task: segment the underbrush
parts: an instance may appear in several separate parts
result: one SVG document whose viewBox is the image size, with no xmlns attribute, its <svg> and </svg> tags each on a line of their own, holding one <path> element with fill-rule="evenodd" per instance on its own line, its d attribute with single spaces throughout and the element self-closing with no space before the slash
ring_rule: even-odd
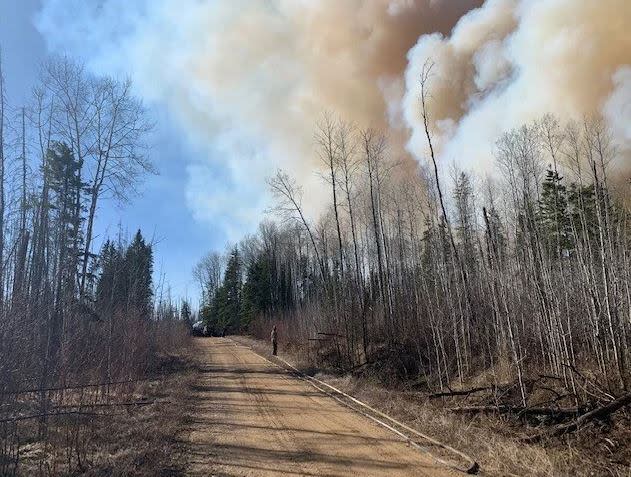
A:
<svg viewBox="0 0 631 477">
<path fill-rule="evenodd" d="M 179 475 L 181 468 L 178 437 L 186 418 L 185 396 L 187 385 L 193 378 L 194 372 L 188 352 L 189 337 L 186 328 L 180 323 L 155 322 L 143 335 L 133 336 L 121 334 L 123 346 L 110 348 L 97 344 L 94 349 L 79 348 L 80 352 L 96 356 L 96 352 L 112 350 L 106 367 L 99 360 L 94 367 L 88 360 L 83 367 L 61 368 L 41 385 L 42 380 L 5 383 L 0 393 L 0 475 L 12 476 L 31 475 L 149 476 L 158 475 L 170 476 Z"/>
<path fill-rule="evenodd" d="M 180 434 L 187 424 L 190 415 L 187 402 L 188 389 L 195 380 L 195 372 L 192 360 L 186 355 L 164 355 L 157 365 L 161 378 L 145 382 L 138 390 L 134 397 L 139 401 L 151 401 L 149 405 L 130 409 L 114 414 L 109 425 L 100 425 L 95 433 L 92 445 L 94 456 L 91 468 L 83 474 L 97 476 L 107 475 L 120 476 L 154 476 L 173 477 L 182 475 L 186 459 L 184 444 L 180 441 Z"/>
<path fill-rule="evenodd" d="M 473 457 L 480 465 L 484 475 L 584 476 L 605 475 L 628 477 L 631 473 L 631 419 L 628 411 L 622 410 L 607 419 L 593 421 L 573 433 L 555 437 L 543 437 L 538 443 L 526 443 L 523 438 L 538 434 L 558 422 L 554 419 L 515 412 L 499 412 L 498 402 L 518 404 L 517 384 L 508 379 L 496 380 L 502 374 L 500 369 L 496 373 L 484 372 L 464 383 L 458 383 L 460 389 L 482 388 L 483 392 L 463 395 L 441 396 L 419 391 L 420 379 L 402 379 L 406 371 L 395 371 L 399 360 L 387 360 L 388 354 L 382 354 L 382 359 L 346 372 L 329 365 L 318 366 L 314 360 L 318 353 L 306 346 L 282 346 L 280 354 L 304 372 L 328 383 L 420 431 Z M 557 379 L 536 374 L 536 370 L 531 370 L 532 379 L 527 380 L 527 388 L 534 402 L 563 408 L 574 403 L 571 398 L 556 399 L 565 393 Z M 266 342 L 252 338 L 238 337 L 258 352 L 269 355 L 270 349 Z M 458 409 L 489 407 L 483 411 L 462 412 Z M 439 455 L 439 448 L 429 450 Z"/>
</svg>

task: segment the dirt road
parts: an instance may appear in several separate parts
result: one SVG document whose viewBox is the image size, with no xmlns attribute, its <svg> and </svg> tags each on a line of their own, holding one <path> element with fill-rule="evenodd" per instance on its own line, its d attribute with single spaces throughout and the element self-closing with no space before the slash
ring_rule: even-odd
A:
<svg viewBox="0 0 631 477">
<path fill-rule="evenodd" d="M 294 475 L 317 476 L 442 476 L 456 474 L 435 462 L 430 456 L 410 447 L 395 435 L 361 415 L 352 411 L 303 381 L 267 361 L 249 349 L 227 338 L 208 338 L 196 340 L 200 358 L 204 364 L 203 377 L 194 390 L 194 417 L 190 436 L 191 456 L 189 475 L 202 476 L 285 476 Z"/>
</svg>

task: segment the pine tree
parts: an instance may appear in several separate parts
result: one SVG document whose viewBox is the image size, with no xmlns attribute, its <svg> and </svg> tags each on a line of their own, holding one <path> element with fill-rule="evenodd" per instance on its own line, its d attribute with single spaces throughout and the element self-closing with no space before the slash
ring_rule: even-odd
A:
<svg viewBox="0 0 631 477">
<path fill-rule="evenodd" d="M 240 326 L 239 320 L 241 313 L 242 281 L 242 263 L 239 251 L 236 246 L 232 251 L 229 258 L 225 273 L 223 286 L 221 287 L 219 315 L 222 323 L 227 330 L 238 330 Z"/>
<path fill-rule="evenodd" d="M 463 255 L 468 266 L 471 266 L 475 256 L 474 249 L 474 213 L 472 199 L 473 201 L 473 188 L 469 176 L 462 171 L 456 179 L 454 194 L 457 215 L 455 223 L 455 228 L 463 250 Z"/>
<path fill-rule="evenodd" d="M 184 321 L 189 324 L 192 324 L 192 313 L 190 305 L 188 301 L 187 300 L 183 300 L 181 305 L 180 314 L 180 319 Z"/>
<path fill-rule="evenodd" d="M 257 315 L 264 314 L 272 310 L 274 304 L 274 287 L 271 263 L 267 255 L 263 255 L 256 258 L 249 266 L 246 275 L 246 279 L 243 286 L 242 299 L 241 326 L 246 327 Z"/>
<path fill-rule="evenodd" d="M 222 335 L 229 331 L 230 324 L 232 319 L 228 305 L 227 292 L 226 288 L 223 284 L 217 290 L 214 297 L 210 312 L 210 320 L 212 328 L 216 330 L 216 332 Z"/>
<path fill-rule="evenodd" d="M 134 310 L 144 317 L 150 317 L 152 306 L 151 304 L 153 295 L 152 285 L 153 263 L 153 254 L 151 244 L 146 244 L 139 229 L 125 254 L 125 265 L 127 280 L 127 298 L 129 310 Z"/>
<path fill-rule="evenodd" d="M 112 313 L 118 310 L 123 310 L 127 303 L 127 286 L 125 274 L 125 268 L 124 251 L 108 239 L 103 246 L 98 260 L 101 271 L 96 284 L 96 300 L 97 308 L 104 313 Z"/>
<path fill-rule="evenodd" d="M 566 187 L 562 182 L 562 177 L 555 171 L 548 169 L 542 187 L 542 191 L 536 218 L 542 239 L 547 246 L 551 256 L 561 257 L 567 255 L 573 247 L 571 239 L 571 228 L 570 219 L 568 211 L 568 196 Z"/>
<path fill-rule="evenodd" d="M 53 144 L 47 154 L 44 172 L 48 178 L 51 195 L 51 208 L 55 213 L 57 237 L 56 243 L 57 263 L 56 291 L 58 300 L 62 298 L 60 293 L 62 289 L 69 293 L 74 290 L 78 268 L 78 253 L 77 246 L 81 232 L 80 228 L 81 220 L 80 213 L 82 209 L 77 209 L 75 205 L 83 190 L 83 185 L 80 179 L 81 162 L 75 158 L 74 154 L 65 143 L 58 142 Z"/>
<path fill-rule="evenodd" d="M 54 269 L 54 305 L 49 324 L 48 335 L 50 339 L 49 357 L 54 363 L 61 342 L 66 312 L 70 309 L 74 302 L 77 279 L 79 254 L 77 248 L 79 240 L 81 219 L 80 215 L 81 209 L 76 207 L 77 199 L 81 196 L 83 185 L 80 179 L 81 161 L 77 160 L 70 149 L 65 143 L 57 142 L 48 149 L 44 168 L 44 172 L 49 182 L 51 197 L 50 207 L 53 213 L 56 236 L 54 243 L 55 254 Z"/>
</svg>

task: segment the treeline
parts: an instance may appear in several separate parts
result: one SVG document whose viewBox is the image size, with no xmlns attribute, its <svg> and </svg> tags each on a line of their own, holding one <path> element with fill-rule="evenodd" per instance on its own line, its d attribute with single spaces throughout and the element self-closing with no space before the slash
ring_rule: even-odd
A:
<svg viewBox="0 0 631 477">
<path fill-rule="evenodd" d="M 214 252 L 203 258 L 194 269 L 194 275 L 202 290 L 202 296 L 199 314 L 208 327 L 208 331 L 216 336 L 228 333 L 237 333 L 248 328 L 254 319 L 263 315 L 271 316 L 293 308 L 296 299 L 293 289 L 292 269 L 286 264 L 279 261 L 281 257 L 277 255 L 280 236 L 278 228 L 272 223 L 267 222 L 261 225 L 259 237 L 250 237 L 237 246 L 231 248 L 226 255 Z"/>
<path fill-rule="evenodd" d="M 163 303 L 154 310 L 153 249 L 139 231 L 129 244 L 122 236 L 101 246 L 94 239 L 98 211 L 104 200 L 124 200 L 152 166 L 145 155 L 145 140 L 151 126 L 142 103 L 131 94 L 131 82 L 93 76 L 70 58 L 54 58 L 41 65 L 41 76 L 27 105 L 17 107 L 9 102 L 0 61 L 0 442 L 0 475 L 17 473 L 21 443 L 33 439 L 33 432 L 42 440 L 47 451 L 41 454 L 40 469 L 57 469 L 54 447 L 63 442 L 72 455 L 63 457 L 67 472 L 79 465 L 87 436 L 79 437 L 82 423 L 60 421 L 53 410 L 84 402 L 88 394 L 92 403 L 110 399 L 109 383 L 140 378 L 146 374 L 160 345 L 172 343 L 171 330 L 159 325 L 154 318 L 178 316 L 173 305 Z M 72 392 L 77 386 L 100 384 L 97 395 Z M 72 434 L 72 441 L 62 441 L 61 428 Z"/>
<path fill-rule="evenodd" d="M 388 362 L 401 379 L 415 379 L 431 390 L 442 390 L 484 372 L 497 382 L 514 379 L 523 405 L 528 399 L 528 377 L 543 372 L 560 380 L 576 401 L 590 400 L 591 389 L 578 370 L 587 370 L 611 395 L 630 386 L 631 241 L 627 186 L 614 187 L 616 148 L 607 129 L 599 120 L 562 125 L 552 115 L 547 117 L 506 133 L 497 141 L 494 179 L 479 180 L 466 171 L 443 171 L 430 151 L 430 166 L 413 175 L 401 164 L 388 157 L 387 139 L 375 131 L 359 129 L 325 116 L 316 135 L 320 156 L 324 162 L 331 201 L 328 211 L 314 224 L 305 215 L 300 187 L 280 170 L 269 182 L 283 226 L 265 221 L 256 236 L 246 238 L 233 250 L 230 261 L 239 263 L 239 272 L 221 280 L 222 262 L 219 255 L 208 257 L 198 265 L 210 319 L 227 320 L 233 330 L 248 329 L 266 339 L 272 322 L 278 322 L 283 343 L 307 349 L 316 345 L 319 358 L 347 369 L 367 363 Z M 216 297 L 223 294 L 234 309 L 224 308 Z"/>
</svg>

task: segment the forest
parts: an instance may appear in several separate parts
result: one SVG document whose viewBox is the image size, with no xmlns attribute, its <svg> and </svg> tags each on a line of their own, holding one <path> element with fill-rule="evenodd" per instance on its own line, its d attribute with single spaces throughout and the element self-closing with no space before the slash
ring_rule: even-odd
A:
<svg viewBox="0 0 631 477">
<path fill-rule="evenodd" d="M 494 148 L 494 168 L 485 178 L 436 160 L 428 104 L 430 67 L 422 75 L 421 113 L 426 127 L 427 160 L 411 173 L 405 163 L 392 156 L 387 137 L 377 130 L 359 128 L 332 114 L 324 114 L 315 129 L 314 142 L 323 184 L 329 191 L 325 213 L 315 218 L 308 217 L 300 184 L 280 169 L 267 182 L 276 202 L 256 233 L 231 246 L 225 255 L 215 252 L 204 257 L 193 271 L 203 290 L 201 311 L 214 333 L 250 333 L 267 341 L 272 324 L 277 324 L 284 347 L 295 349 L 314 364 L 346 372 L 372 366 L 389 386 L 402 382 L 438 396 L 466 396 L 484 389 L 493 391 L 486 406 L 471 407 L 470 412 L 506 409 L 526 410 L 538 405 L 542 388 L 553 382 L 542 413 L 552 414 L 560 407 L 572 408 L 574 414 L 608 404 L 621 396 L 629 402 L 631 317 L 631 238 L 628 183 L 622 180 L 616 165 L 620 152 L 604 122 L 597 117 L 565 122 L 550 114 L 501 135 Z"/>
<path fill-rule="evenodd" d="M 93 450 L 89 445 L 97 419 L 95 407 L 122 400 L 134 394 L 134 382 L 146 378 L 160 353 L 174 346 L 178 336 L 186 336 L 186 328 L 176 321 L 180 312 L 169 302 L 160 302 L 153 279 L 153 244 L 138 230 L 130 240 L 122 231 L 110 239 L 95 236 L 99 207 L 105 199 L 124 201 L 143 176 L 153 171 L 144 140 L 152 127 L 142 103 L 131 94 L 131 82 L 90 75 L 83 65 L 67 57 L 53 57 L 45 62 L 29 103 L 21 107 L 12 103 L 4 85 L 0 58 L 0 475 L 14 475 L 20 466 L 25 443 L 34 442 L 43 449 L 28 472 L 55 474 L 82 469 Z"/>
<path fill-rule="evenodd" d="M 0 476 L 367 475 L 449 475 L 453 470 L 488 475 L 631 475 L 631 22 L 630 0 L 0 0 Z"/>
</svg>

